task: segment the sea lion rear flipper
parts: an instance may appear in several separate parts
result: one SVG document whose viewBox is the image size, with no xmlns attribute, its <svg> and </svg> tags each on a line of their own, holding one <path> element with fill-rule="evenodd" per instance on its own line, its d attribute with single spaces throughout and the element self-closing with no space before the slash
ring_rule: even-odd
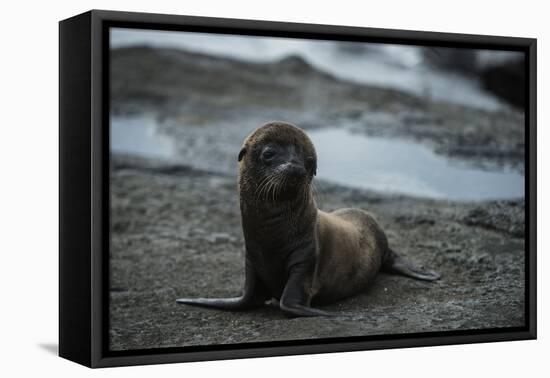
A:
<svg viewBox="0 0 550 378">
<path fill-rule="evenodd" d="M 381 270 L 387 272 L 398 274 L 421 280 L 430 281 L 434 281 L 440 279 L 440 274 L 436 272 L 428 270 L 424 270 L 421 268 L 416 266 L 412 263 L 408 261 L 392 250 L 389 250 L 389 254 L 386 259 L 382 266 Z"/>
</svg>

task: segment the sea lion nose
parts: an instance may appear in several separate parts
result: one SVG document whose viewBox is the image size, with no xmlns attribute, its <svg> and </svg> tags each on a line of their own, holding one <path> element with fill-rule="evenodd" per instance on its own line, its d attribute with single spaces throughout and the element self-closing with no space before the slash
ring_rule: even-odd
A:
<svg viewBox="0 0 550 378">
<path fill-rule="evenodd" d="M 286 165 L 285 169 L 288 174 L 294 176 L 302 176 L 306 174 L 307 172 L 304 166 L 298 162 L 296 161 L 291 161 Z"/>
</svg>

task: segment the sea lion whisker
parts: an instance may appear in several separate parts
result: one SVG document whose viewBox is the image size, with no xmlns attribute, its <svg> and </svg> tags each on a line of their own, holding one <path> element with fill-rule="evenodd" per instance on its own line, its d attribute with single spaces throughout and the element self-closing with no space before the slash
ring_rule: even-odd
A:
<svg viewBox="0 0 550 378">
<path fill-rule="evenodd" d="M 267 175 L 263 182 L 265 182 L 264 183 L 258 197 L 259 200 L 269 197 L 269 193 L 270 187 L 272 184 L 273 179 L 274 181 L 274 176 L 272 175 Z"/>
<path fill-rule="evenodd" d="M 263 185 L 262 184 L 262 188 L 260 191 L 258 196 L 258 200 L 262 200 L 263 199 L 268 187 L 271 180 L 271 179 L 269 176 Z"/>
<path fill-rule="evenodd" d="M 284 175 L 282 178 L 282 180 L 280 179 L 278 180 L 278 184 L 276 190 L 277 194 L 277 198 L 279 196 L 282 189 L 283 188 L 285 187 L 288 177 L 288 175 Z"/>
<path fill-rule="evenodd" d="M 283 178 L 281 185 L 280 183 L 280 188 L 278 190 L 280 195 L 280 193 L 281 189 L 285 187 L 288 180 L 288 175 L 285 175 Z"/>
<path fill-rule="evenodd" d="M 272 202 L 276 202 L 275 201 L 276 190 L 279 183 L 280 177 L 278 174 L 274 179 L 273 182 L 273 184 L 271 188 L 271 194 Z"/>
<path fill-rule="evenodd" d="M 276 181 L 277 177 L 278 176 L 275 175 L 271 176 L 269 181 L 268 182 L 265 193 L 265 199 L 268 200 L 269 200 L 270 197 L 272 197 L 272 189 Z"/>
<path fill-rule="evenodd" d="M 279 179 L 280 175 L 278 172 L 273 178 L 272 183 L 270 187 L 270 191 L 269 193 L 273 203 L 274 201 L 275 203 L 275 190 L 277 186 Z"/>
<path fill-rule="evenodd" d="M 316 180 L 314 180 L 313 182 L 312 180 L 313 196 L 319 201 L 320 207 L 321 205 L 322 207 L 325 202 L 325 196 L 323 188 L 321 184 L 321 183 Z"/>
<path fill-rule="evenodd" d="M 269 176 L 265 176 L 260 182 L 256 188 L 255 192 L 253 197 L 256 199 L 260 199 L 261 195 L 262 192 L 264 187 L 269 180 L 270 178 Z"/>
</svg>

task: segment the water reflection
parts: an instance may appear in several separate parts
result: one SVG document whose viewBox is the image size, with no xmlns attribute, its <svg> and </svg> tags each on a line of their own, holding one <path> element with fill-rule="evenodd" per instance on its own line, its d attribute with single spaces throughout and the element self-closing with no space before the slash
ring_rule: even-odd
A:
<svg viewBox="0 0 550 378">
<path fill-rule="evenodd" d="M 406 140 L 391 138 L 365 136 L 351 133 L 344 129 L 322 129 L 308 132 L 316 147 L 318 155 L 318 177 L 346 185 L 388 192 L 433 198 L 459 200 L 474 200 L 516 198 L 524 196 L 524 177 L 519 173 L 509 170 L 492 171 L 474 167 L 436 154 L 426 146 Z"/>
<path fill-rule="evenodd" d="M 482 169 L 463 162 L 436 154 L 424 145 L 403 139 L 367 136 L 360 134 L 354 134 L 343 128 L 326 128 L 307 132 L 315 144 L 318 155 L 318 178 L 348 186 L 385 192 L 440 199 L 461 200 L 479 200 L 517 198 L 524 196 L 524 175 L 509 169 L 492 170 Z M 111 117 L 111 152 L 130 154 L 148 158 L 175 160 L 180 160 L 175 144 L 171 137 L 157 132 L 156 119 L 148 116 L 136 117 Z M 197 155 L 209 153 L 208 149 L 199 148 L 192 153 Z M 235 151 L 240 147 L 236 144 Z"/>
</svg>

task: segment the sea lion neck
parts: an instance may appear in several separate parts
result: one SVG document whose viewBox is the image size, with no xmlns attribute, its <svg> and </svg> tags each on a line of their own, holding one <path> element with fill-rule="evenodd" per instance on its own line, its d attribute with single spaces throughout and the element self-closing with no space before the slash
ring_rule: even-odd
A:
<svg viewBox="0 0 550 378">
<path fill-rule="evenodd" d="M 269 230 L 270 236 L 278 238 L 284 236 L 289 232 L 295 235 L 303 235 L 311 231 L 302 227 L 311 223 L 312 219 L 316 218 L 317 208 L 310 189 L 302 195 L 295 196 L 290 199 L 284 200 L 267 201 L 263 200 L 252 200 L 247 196 L 241 196 L 240 203 L 241 211 L 243 222 L 243 228 L 250 230 L 254 234 L 263 235 L 262 229 Z"/>
<path fill-rule="evenodd" d="M 241 198 L 241 208 L 242 224 L 246 242 L 255 244 L 260 250 L 275 253 L 282 256 L 293 250 L 294 243 L 289 243 L 290 240 L 309 240 L 313 234 L 314 230 L 315 220 L 317 216 L 317 208 L 311 194 L 304 197 L 297 197 L 290 200 L 270 202 L 247 201 Z"/>
<path fill-rule="evenodd" d="M 315 207 L 314 199 L 311 188 L 307 186 L 289 196 L 280 195 L 275 197 L 263 197 L 252 196 L 247 193 L 241 193 L 240 197 L 241 211 L 245 212 L 248 214 L 253 215 L 259 219 L 267 219 L 279 216 L 280 215 L 287 217 L 299 214 L 309 207 Z"/>
</svg>

